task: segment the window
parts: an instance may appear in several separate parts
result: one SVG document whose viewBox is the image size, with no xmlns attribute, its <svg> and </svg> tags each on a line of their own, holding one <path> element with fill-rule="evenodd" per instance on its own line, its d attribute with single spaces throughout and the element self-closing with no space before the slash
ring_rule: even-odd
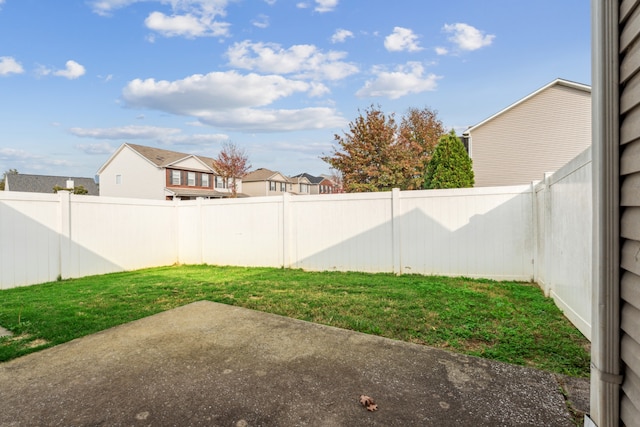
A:
<svg viewBox="0 0 640 427">
<path fill-rule="evenodd" d="M 209 187 L 209 174 L 203 173 L 202 172 L 201 179 L 201 186 L 204 187 Z"/>
<path fill-rule="evenodd" d="M 300 187 L 302 193 L 308 193 L 308 185 L 306 184 L 301 184 Z"/>
<path fill-rule="evenodd" d="M 226 183 L 226 181 L 222 178 L 224 177 L 216 176 L 215 179 L 215 188 L 227 188 Z"/>
<path fill-rule="evenodd" d="M 188 172 L 187 175 L 187 185 L 190 186 L 195 186 L 196 184 L 195 179 L 196 181 L 196 173 L 194 172 Z"/>
<path fill-rule="evenodd" d="M 121 184 L 122 182 L 122 175 L 118 174 L 115 177 L 115 181 L 117 185 Z"/>
<path fill-rule="evenodd" d="M 276 191 L 276 182 L 274 181 L 269 181 L 270 187 L 270 191 Z"/>
<path fill-rule="evenodd" d="M 286 190 L 286 183 L 280 183 L 280 190 L 281 192 L 285 192 Z"/>
<path fill-rule="evenodd" d="M 171 184 L 174 185 L 180 185 L 181 183 L 181 172 L 176 170 L 172 170 L 171 173 Z"/>
</svg>

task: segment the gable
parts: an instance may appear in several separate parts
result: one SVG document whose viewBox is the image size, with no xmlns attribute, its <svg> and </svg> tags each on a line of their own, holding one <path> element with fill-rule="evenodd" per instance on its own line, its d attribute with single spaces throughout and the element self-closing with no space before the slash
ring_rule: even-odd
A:
<svg viewBox="0 0 640 427">
<path fill-rule="evenodd" d="M 190 156 L 183 158 L 179 160 L 166 165 L 166 167 L 189 170 L 208 172 L 213 172 L 213 165 L 208 165 L 203 162 L 195 156 L 190 155 Z"/>
</svg>

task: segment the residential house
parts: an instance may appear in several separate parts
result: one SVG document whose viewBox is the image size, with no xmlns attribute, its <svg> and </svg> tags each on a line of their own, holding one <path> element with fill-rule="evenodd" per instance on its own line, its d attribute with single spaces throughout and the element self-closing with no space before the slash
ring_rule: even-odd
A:
<svg viewBox="0 0 640 427">
<path fill-rule="evenodd" d="M 284 193 L 296 193 L 298 190 L 294 191 L 294 182 L 284 175 L 279 172 L 270 170 L 265 168 L 260 168 L 251 172 L 242 177 L 243 189 L 244 194 L 251 196 L 263 196 L 280 195 Z"/>
<path fill-rule="evenodd" d="M 55 193 L 54 188 L 76 188 L 81 186 L 86 190 L 88 195 L 99 195 L 99 190 L 98 186 L 93 178 L 78 177 L 60 176 L 34 175 L 18 173 L 20 174 L 6 174 L 5 179 L 5 191 L 45 193 Z"/>
<path fill-rule="evenodd" d="M 125 143 L 102 165 L 98 172 L 101 196 L 141 198 L 149 199 L 168 200 L 176 199 L 187 200 L 198 198 L 220 198 L 229 197 L 232 193 L 230 183 L 217 174 L 213 167 L 213 158 L 133 144 Z M 236 192 L 242 195 L 242 178 L 236 178 Z"/>
<path fill-rule="evenodd" d="M 307 173 L 301 173 L 291 178 L 302 177 L 306 177 L 310 181 L 311 185 L 311 194 L 331 194 L 341 192 L 337 190 L 337 185 L 329 178 L 323 175 L 319 176 L 314 176 Z"/>
<path fill-rule="evenodd" d="M 328 175 L 320 175 L 324 179 L 319 183 L 320 189 L 320 194 L 325 194 L 344 193 L 344 189 L 343 189 L 341 184 L 335 181 L 334 178 Z"/>
<path fill-rule="evenodd" d="M 543 178 L 545 172 L 554 172 L 586 149 L 591 145 L 591 87 L 562 79 L 557 79 L 485 120 L 467 129 L 463 135 L 463 141 L 472 159 L 476 187 L 526 184 Z"/>
<path fill-rule="evenodd" d="M 305 176 L 299 176 L 289 177 L 289 181 L 293 184 L 293 188 L 291 192 L 295 194 L 305 195 L 312 194 L 317 194 L 317 190 L 313 192 L 317 187 Z"/>
</svg>

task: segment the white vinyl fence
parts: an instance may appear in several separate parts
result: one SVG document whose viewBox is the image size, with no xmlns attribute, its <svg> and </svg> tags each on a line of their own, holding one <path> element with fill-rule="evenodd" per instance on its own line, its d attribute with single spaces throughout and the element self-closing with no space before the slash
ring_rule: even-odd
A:
<svg viewBox="0 0 640 427">
<path fill-rule="evenodd" d="M 259 197 L 241 199 L 182 201 L 173 202 L 75 195 L 64 192 L 55 195 L 26 193 L 0 192 L 0 289 L 97 274 L 179 263 L 299 268 L 318 271 L 333 270 L 478 277 L 501 280 L 537 281 L 585 335 L 590 338 L 591 187 L 590 174 L 590 155 L 589 151 L 537 185 L 448 190 L 398 191 L 379 193 Z"/>
</svg>

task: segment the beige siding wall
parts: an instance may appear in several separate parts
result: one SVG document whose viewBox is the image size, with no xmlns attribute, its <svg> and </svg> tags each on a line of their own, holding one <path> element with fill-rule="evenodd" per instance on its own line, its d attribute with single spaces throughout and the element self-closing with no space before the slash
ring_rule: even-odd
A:
<svg viewBox="0 0 640 427">
<path fill-rule="evenodd" d="M 99 176 L 100 183 L 99 186 L 100 196 L 140 198 L 146 199 L 165 200 L 165 194 L 164 190 L 166 182 L 165 171 L 154 166 L 141 156 L 128 147 L 124 147 L 120 153 L 107 165 Z M 120 176 L 118 184 L 116 176 Z"/>
<path fill-rule="evenodd" d="M 624 381 L 622 387 L 620 412 L 622 421 L 628 426 L 640 426 L 640 259 L 638 255 L 640 251 L 640 72 L 640 12 L 639 1 L 625 1 L 621 9 L 620 46 L 621 51 L 620 74 L 621 85 L 620 92 L 620 140 L 621 146 L 620 175 L 621 191 L 620 195 L 621 263 L 622 270 L 621 287 L 621 356 L 624 363 Z"/>
<path fill-rule="evenodd" d="M 545 172 L 554 172 L 591 145 L 591 97 L 589 92 L 558 84 L 544 90 L 474 129 L 470 131 L 471 141 L 471 152 L 475 176 L 475 187 L 528 184 L 532 181 L 542 179 Z"/>
</svg>

